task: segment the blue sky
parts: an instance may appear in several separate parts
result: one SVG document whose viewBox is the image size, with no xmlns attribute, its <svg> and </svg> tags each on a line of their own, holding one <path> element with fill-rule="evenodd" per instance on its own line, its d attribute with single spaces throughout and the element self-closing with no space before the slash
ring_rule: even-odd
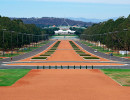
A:
<svg viewBox="0 0 130 100">
<path fill-rule="evenodd" d="M 104 19 L 108 18 L 124 16 L 127 17 L 130 13 L 130 0 L 0 0 L 0 14 L 1 16 L 14 17 L 78 17 L 91 18 Z"/>
</svg>

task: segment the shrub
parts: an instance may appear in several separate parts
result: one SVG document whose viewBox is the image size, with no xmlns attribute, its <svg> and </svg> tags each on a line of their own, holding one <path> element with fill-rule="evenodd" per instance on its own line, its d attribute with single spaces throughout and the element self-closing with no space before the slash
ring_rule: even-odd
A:
<svg viewBox="0 0 130 100">
<path fill-rule="evenodd" d="M 49 50 L 55 50 L 57 49 L 52 49 L 52 48 Z"/>
<path fill-rule="evenodd" d="M 34 57 L 31 59 L 46 59 L 48 57 Z"/>
<path fill-rule="evenodd" d="M 78 54 L 81 56 L 90 56 L 92 55 L 86 54 Z"/>
<path fill-rule="evenodd" d="M 100 59 L 97 57 L 82 57 L 85 59 Z"/>
<path fill-rule="evenodd" d="M 80 51 L 75 51 L 78 53 L 85 53 L 85 52 L 78 50 Z"/>
<path fill-rule="evenodd" d="M 54 53 L 52 52 L 48 52 L 44 53 L 46 55 L 50 55 Z"/>
<path fill-rule="evenodd" d="M 51 56 L 51 54 L 42 54 L 39 56 Z"/>
<path fill-rule="evenodd" d="M 78 48 L 72 48 L 75 50 L 81 50 Z"/>
<path fill-rule="evenodd" d="M 56 52 L 53 50 L 49 50 L 46 52 Z"/>
</svg>

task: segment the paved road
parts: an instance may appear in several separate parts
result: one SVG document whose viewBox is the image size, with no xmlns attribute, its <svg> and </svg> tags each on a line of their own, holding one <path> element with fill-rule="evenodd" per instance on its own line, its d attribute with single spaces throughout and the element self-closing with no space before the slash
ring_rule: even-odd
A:
<svg viewBox="0 0 130 100">
<path fill-rule="evenodd" d="M 107 54 L 99 52 L 94 52 L 94 49 L 91 48 L 83 44 L 78 41 L 74 41 L 84 49 L 89 52 L 95 55 L 105 58 L 110 60 L 117 61 L 125 63 L 130 64 L 130 59 L 120 58 L 122 57 L 111 56 L 111 57 Z"/>
<path fill-rule="evenodd" d="M 49 66 L 44 66 L 45 67 L 43 68 L 43 66 L 38 66 L 39 67 L 35 66 L 1 66 L 0 69 L 37 69 L 38 67 L 38 69 L 68 69 L 68 66 L 64 66 L 60 67 L 62 66 L 57 66 L 58 67 L 56 68 L 56 66 L 52 66 L 50 67 L 52 68 L 49 68 Z M 93 69 L 130 69 L 130 66 L 93 66 Z M 69 69 L 74 69 L 74 66 L 69 66 Z M 80 66 L 75 66 L 75 69 L 80 69 Z M 81 69 L 86 69 L 86 66 L 81 66 Z M 92 69 L 92 66 L 87 66 L 87 69 Z"/>
<path fill-rule="evenodd" d="M 101 57 L 112 60 L 116 61 L 120 61 L 119 62 L 115 62 L 116 63 L 120 63 L 129 64 L 126 66 L 93 66 L 94 69 L 130 69 L 130 60 L 126 59 L 113 56 L 110 58 L 110 56 L 106 54 L 100 52 L 96 52 L 95 54 L 94 49 L 91 48 L 85 45 L 80 43 L 81 42 L 75 41 L 78 45 L 79 45 L 84 49 L 89 52 Z M 49 46 L 47 45 L 50 45 L 54 43 L 54 41 L 51 41 L 51 42 L 35 50 L 25 54 L 14 57 L 13 56 L 13 61 L 15 61 L 25 58 L 32 56 L 38 53 L 43 51 L 44 50 Z M 0 66 L 0 69 L 10 69 L 8 68 L 15 69 L 37 69 L 37 67 L 38 66 Z M 5 62 L 10 62 L 10 58 L 8 59 L 9 58 L 5 59 L 4 59 L 0 61 L 0 63 Z M 68 66 L 63 66 L 62 65 L 63 69 L 68 69 Z M 69 66 L 70 69 L 74 69 L 74 66 Z M 39 66 L 38 68 L 41 69 L 43 69 L 43 66 Z M 91 66 L 87 66 L 88 69 L 90 69 L 93 67 Z M 45 69 L 49 69 L 49 66 L 45 66 Z M 61 69 L 61 66 L 57 66 L 57 69 Z M 76 66 L 76 69 L 80 69 L 80 66 Z M 86 66 L 82 66 L 82 69 L 86 69 Z M 55 66 L 51 66 L 52 69 L 55 69 Z M 41 63 L 47 63 L 45 62 L 38 62 Z M 113 63 L 114 62 L 109 62 L 109 63 Z M 78 62 L 80 61 L 75 61 Z M 31 63 L 33 62 L 28 62 Z M 91 62 L 86 62 L 89 63 Z M 92 62 L 95 63 L 97 62 Z"/>
<path fill-rule="evenodd" d="M 12 58 L 12 61 L 16 61 L 26 58 L 30 57 L 39 53 L 40 52 L 44 51 L 47 47 L 48 49 L 48 44 L 50 46 L 51 45 L 56 41 L 52 41 L 43 46 L 30 52 L 26 53 L 25 54 L 16 56 Z M 11 59 L 9 58 L 4 59 L 0 60 L 0 64 L 3 62 L 10 62 Z"/>
</svg>

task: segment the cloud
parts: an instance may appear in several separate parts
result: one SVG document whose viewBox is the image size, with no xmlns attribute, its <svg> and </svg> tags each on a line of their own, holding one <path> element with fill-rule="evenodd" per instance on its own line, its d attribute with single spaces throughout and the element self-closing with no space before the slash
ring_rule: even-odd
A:
<svg viewBox="0 0 130 100">
<path fill-rule="evenodd" d="M 28 0 L 31 1 L 40 1 L 53 2 L 75 2 L 88 3 L 98 3 L 111 4 L 130 4 L 130 0 Z"/>
</svg>

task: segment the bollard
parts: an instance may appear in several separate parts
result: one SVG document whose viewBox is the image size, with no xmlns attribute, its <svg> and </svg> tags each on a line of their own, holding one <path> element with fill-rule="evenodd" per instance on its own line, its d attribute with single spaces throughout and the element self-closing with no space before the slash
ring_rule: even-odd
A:
<svg viewBox="0 0 130 100">
<path fill-rule="evenodd" d="M 81 66 L 80 64 L 80 68 L 81 70 Z"/>
<path fill-rule="evenodd" d="M 51 66 L 49 64 L 49 69 L 51 69 Z"/>
<path fill-rule="evenodd" d="M 39 66 L 37 66 L 37 69 L 39 69 Z"/>
<path fill-rule="evenodd" d="M 68 64 L 68 68 L 69 70 L 69 66 Z"/>
<path fill-rule="evenodd" d="M 45 66 L 43 66 L 43 69 L 45 69 Z"/>
<path fill-rule="evenodd" d="M 92 68 L 93 70 L 93 66 L 92 64 Z"/>
<path fill-rule="evenodd" d="M 55 69 L 57 69 L 57 66 L 55 66 Z"/>
<path fill-rule="evenodd" d="M 86 68 L 87 70 L 87 66 L 86 64 Z"/>
<path fill-rule="evenodd" d="M 74 64 L 74 68 L 75 70 L 75 66 Z"/>
</svg>

